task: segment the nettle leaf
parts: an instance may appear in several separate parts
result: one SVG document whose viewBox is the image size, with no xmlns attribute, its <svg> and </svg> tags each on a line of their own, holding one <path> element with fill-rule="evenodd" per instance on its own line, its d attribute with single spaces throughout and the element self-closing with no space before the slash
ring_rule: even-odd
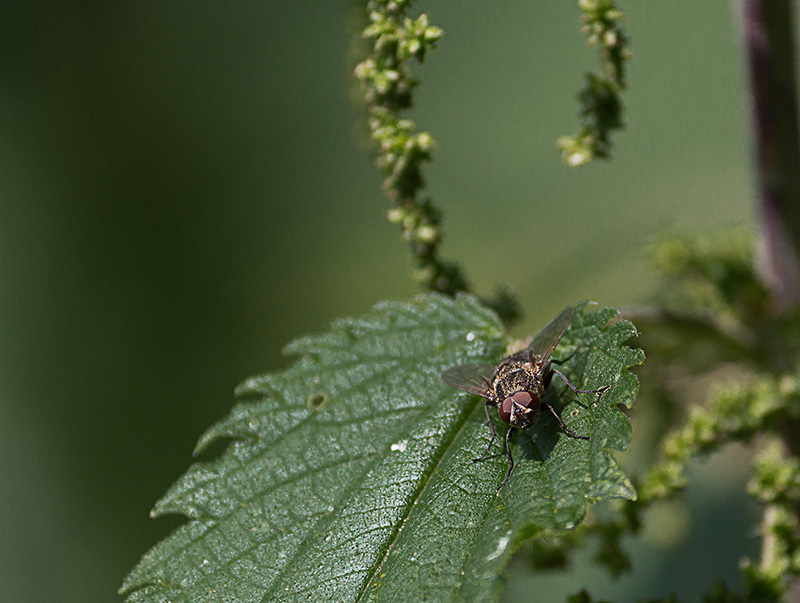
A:
<svg viewBox="0 0 800 603">
<path fill-rule="evenodd" d="M 598 402 L 595 395 L 576 395 L 556 378 L 547 390 L 547 401 L 556 407 L 570 429 L 593 438 L 587 442 L 566 437 L 552 417 L 545 416 L 512 440 L 516 466 L 506 486 L 496 491 L 508 467 L 501 436 L 483 462 L 470 462 L 484 452 L 489 436 L 481 398 L 446 387 L 439 376 L 444 369 L 462 363 L 497 363 L 504 356 L 505 338 L 497 317 L 470 296 L 425 295 L 406 303 L 382 303 L 366 317 L 336 321 L 328 333 L 302 338 L 289 345 L 286 352 L 300 357 L 289 370 L 247 380 L 236 390 L 241 403 L 199 440 L 199 451 L 224 438 L 231 441 L 218 459 L 193 465 L 155 506 L 153 516 L 179 512 L 190 520 L 144 556 L 120 589 L 130 602 L 205 601 L 447 601 L 496 600 L 502 584 L 498 575 L 519 543 L 535 534 L 569 530 L 583 519 L 589 502 L 610 497 L 634 498 L 636 493 L 608 449 L 626 450 L 632 430 L 619 405 L 630 406 L 636 395 L 638 380 L 625 369 L 642 361 L 643 353 L 619 345 L 637 332 L 610 309 L 585 313 L 586 303 L 576 305 L 576 316 L 553 356 L 571 359 L 559 367 L 580 389 L 613 384 Z M 506 431 L 494 412 L 499 437 Z"/>
</svg>

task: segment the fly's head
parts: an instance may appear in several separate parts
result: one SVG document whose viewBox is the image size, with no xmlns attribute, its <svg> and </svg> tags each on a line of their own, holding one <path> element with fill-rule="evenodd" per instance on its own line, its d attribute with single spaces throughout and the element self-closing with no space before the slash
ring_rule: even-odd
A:
<svg viewBox="0 0 800 603">
<path fill-rule="evenodd" d="M 536 393 L 524 390 L 517 392 L 503 400 L 498 406 L 498 412 L 501 419 L 515 428 L 522 429 L 528 428 L 535 422 L 539 415 L 540 411 L 540 401 L 539 397 Z"/>
</svg>

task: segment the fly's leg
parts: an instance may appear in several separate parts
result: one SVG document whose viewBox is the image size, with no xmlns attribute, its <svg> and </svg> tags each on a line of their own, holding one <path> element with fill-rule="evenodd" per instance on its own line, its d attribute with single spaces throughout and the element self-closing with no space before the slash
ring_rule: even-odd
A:
<svg viewBox="0 0 800 603">
<path fill-rule="evenodd" d="M 490 404 L 487 402 L 485 405 L 485 412 L 488 425 L 490 430 L 491 436 L 486 450 L 482 456 L 477 458 L 472 459 L 473 462 L 477 462 L 481 461 L 487 457 L 491 448 L 491 446 L 496 436 L 495 430 L 490 416 L 489 409 Z"/>
<path fill-rule="evenodd" d="M 569 361 L 577 352 L 579 348 L 576 347 L 575 350 L 566 357 L 561 359 L 555 359 L 551 358 L 550 361 L 553 364 L 559 364 L 557 365 L 563 364 Z"/>
<path fill-rule="evenodd" d="M 561 427 L 567 434 L 576 439 L 587 440 L 587 441 L 592 439 L 588 436 L 582 436 L 577 434 L 570 429 L 569 429 L 555 410 L 551 405 L 544 403 L 541 405 L 551 412 L 558 422 Z M 589 392 L 582 392 L 585 393 L 591 393 Z"/>
<path fill-rule="evenodd" d="M 599 388 L 595 390 L 583 390 L 579 389 L 566 378 L 561 372 L 554 368 L 551 368 L 551 372 L 557 375 L 569 386 L 571 390 L 577 394 L 598 394 L 598 398 L 600 396 L 611 388 L 611 385 L 606 385 Z"/>
<path fill-rule="evenodd" d="M 610 389 L 611 385 L 606 385 L 594 390 L 583 390 L 579 389 L 566 378 L 561 372 L 554 368 L 551 368 L 552 373 L 555 374 L 562 379 L 571 390 L 577 394 L 597 394 L 598 398 L 604 393 Z M 567 434 L 576 439 L 587 440 L 592 439 L 588 436 L 580 436 L 568 428 L 553 407 L 548 404 L 543 404 L 555 417 L 562 428 Z"/>
<path fill-rule="evenodd" d="M 507 472 L 501 484 L 495 489 L 498 491 L 503 487 L 508 480 L 514 467 L 514 463 L 510 447 L 510 440 L 516 429 L 515 427 L 509 427 L 505 438 L 506 444 L 506 451 L 509 465 Z"/>
</svg>

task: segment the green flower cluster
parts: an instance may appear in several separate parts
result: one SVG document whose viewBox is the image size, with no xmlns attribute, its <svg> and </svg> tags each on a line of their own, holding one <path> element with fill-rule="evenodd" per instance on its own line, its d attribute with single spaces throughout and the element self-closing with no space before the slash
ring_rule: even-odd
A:
<svg viewBox="0 0 800 603">
<path fill-rule="evenodd" d="M 574 166 L 584 165 L 596 157 L 609 158 L 611 149 L 611 132 L 623 128 L 621 94 L 626 87 L 625 74 L 626 63 L 632 56 L 628 48 L 628 38 L 621 25 L 625 15 L 616 6 L 614 0 L 578 0 L 582 12 L 582 32 L 586 35 L 588 46 L 596 48 L 598 53 L 598 68 L 596 73 L 586 73 L 586 84 L 578 95 L 580 106 L 581 127 L 577 135 L 561 137 L 557 143 L 562 152 L 562 159 L 567 165 Z"/>
<path fill-rule="evenodd" d="M 424 289 L 450 295 L 470 289 L 467 280 L 458 264 L 444 260 L 439 255 L 441 216 L 428 198 L 424 198 L 421 193 L 424 183 L 421 168 L 423 163 L 430 160 L 435 143 L 428 132 L 414 132 L 415 123 L 407 119 L 401 119 L 400 113 L 412 106 L 412 91 L 419 82 L 410 73 L 410 61 L 414 59 L 421 62 L 441 37 L 442 30 L 430 24 L 426 13 L 414 19 L 406 15 L 411 2 L 400 0 L 373 0 L 368 4 L 369 22 L 362 35 L 371 45 L 368 57 L 356 66 L 355 74 L 361 85 L 368 112 L 368 124 L 371 137 L 377 148 L 376 164 L 384 175 L 383 189 L 394 205 L 387 213 L 387 219 L 400 227 L 404 239 L 409 243 L 414 261 L 414 278 Z"/>
<path fill-rule="evenodd" d="M 436 142 L 428 132 L 414 132 L 415 124 L 410 120 L 401 118 L 401 113 L 413 105 L 413 90 L 419 84 L 409 71 L 412 60 L 422 62 L 429 51 L 433 50 L 443 33 L 441 29 L 430 24 L 427 13 L 411 19 L 408 15 L 410 0 L 371 0 L 368 4 L 368 23 L 362 35 L 370 45 L 368 56 L 355 67 L 355 76 L 359 81 L 368 112 L 367 121 L 371 138 L 377 149 L 376 164 L 384 176 L 383 190 L 394 206 L 385 213 L 388 221 L 399 226 L 404 240 L 408 242 L 412 254 L 414 279 L 423 289 L 451 295 L 472 289 L 459 263 L 441 258 L 440 245 L 442 240 L 441 215 L 429 198 L 423 194 L 422 164 L 430 160 Z M 506 288 L 501 287 L 492 298 L 482 298 L 483 302 L 495 310 L 507 325 L 520 318 L 521 310 L 515 296 Z"/>
</svg>

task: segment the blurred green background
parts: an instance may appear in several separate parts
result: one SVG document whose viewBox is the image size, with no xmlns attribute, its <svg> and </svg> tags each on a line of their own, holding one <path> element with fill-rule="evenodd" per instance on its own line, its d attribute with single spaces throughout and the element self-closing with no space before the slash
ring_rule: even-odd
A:
<svg viewBox="0 0 800 603">
<path fill-rule="evenodd" d="M 196 438 L 231 407 L 233 386 L 246 377 L 285 366 L 280 350 L 291 338 L 324 328 L 333 317 L 365 313 L 376 301 L 413 296 L 405 246 L 382 216 L 386 207 L 352 90 L 353 42 L 358 6 L 351 1 L 300 2 L 116 2 L 54 0 L 4 3 L 0 25 L 0 318 L 0 477 L 0 601 L 113 601 L 121 580 L 142 554 L 181 521 L 147 518 L 151 505 L 188 466 Z M 612 306 L 646 301 L 655 284 L 641 259 L 641 249 L 665 227 L 709 228 L 752 220 L 746 105 L 734 15 L 729 2 L 624 2 L 635 59 L 630 65 L 626 131 L 618 136 L 614 161 L 572 170 L 562 166 L 554 140 L 577 129 L 575 94 L 595 60 L 580 34 L 576 2 L 419 2 L 445 34 L 438 50 L 417 71 L 422 80 L 412 118 L 438 140 L 434 163 L 426 170 L 430 193 L 446 215 L 444 254 L 462 259 L 479 293 L 506 282 L 518 291 L 527 315 L 518 333 L 532 332 L 564 305 L 587 297 Z M 690 599 L 720 573 L 735 584 L 736 562 L 753 543 L 727 534 L 726 521 L 745 534 L 754 514 L 726 494 L 741 478 L 736 454 L 696 468 L 699 486 L 687 496 L 699 513 L 690 526 L 679 508 L 664 525 L 675 527 L 670 550 L 656 534 L 637 556 L 639 573 L 612 584 L 593 569 L 587 575 L 599 597 L 657 596 L 673 590 Z M 530 600 L 530 579 L 520 569 L 508 592 L 508 600 Z M 575 592 L 585 578 L 545 578 L 555 592 Z"/>
</svg>

